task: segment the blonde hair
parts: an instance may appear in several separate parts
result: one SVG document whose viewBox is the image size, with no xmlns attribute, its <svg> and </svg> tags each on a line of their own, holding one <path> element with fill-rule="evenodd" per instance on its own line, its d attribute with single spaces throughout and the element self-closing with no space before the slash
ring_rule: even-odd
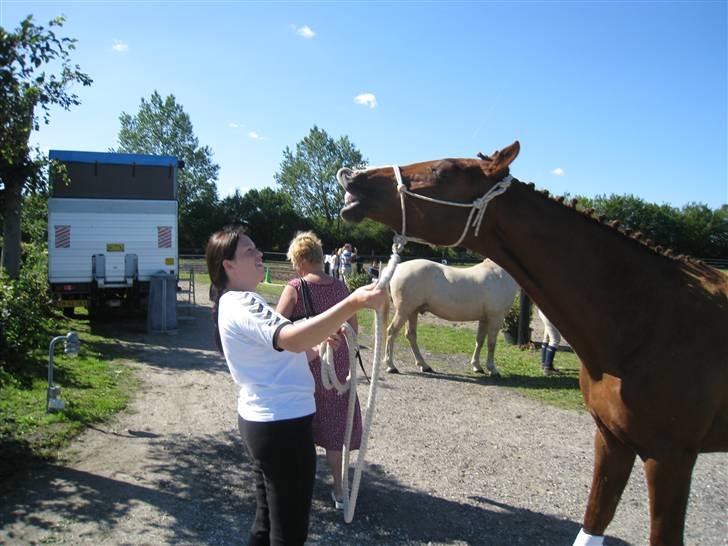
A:
<svg viewBox="0 0 728 546">
<path fill-rule="evenodd" d="M 311 230 L 306 232 L 299 232 L 291 241 L 287 253 L 287 257 L 294 266 L 304 260 L 313 264 L 322 264 L 324 256 L 321 242 L 317 235 Z"/>
</svg>

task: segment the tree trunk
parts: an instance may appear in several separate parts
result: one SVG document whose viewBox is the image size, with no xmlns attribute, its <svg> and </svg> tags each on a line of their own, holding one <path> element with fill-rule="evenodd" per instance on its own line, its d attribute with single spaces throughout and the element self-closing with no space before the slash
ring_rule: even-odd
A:
<svg viewBox="0 0 728 546">
<path fill-rule="evenodd" d="M 15 182 L 5 180 L 3 220 L 3 242 L 2 253 L 0 256 L 0 268 L 4 269 L 11 279 L 17 278 L 19 274 L 21 262 L 21 207 L 22 203 L 21 194 L 22 185 Z"/>
<path fill-rule="evenodd" d="M 6 134 L 2 135 L 0 142 L 5 151 L 12 150 L 12 160 L 8 162 L 8 158 L 4 156 L 0 168 L 0 177 L 4 184 L 3 237 L 3 247 L 0 256 L 0 269 L 4 269 L 10 278 L 14 279 L 18 277 L 21 265 L 21 220 L 22 192 L 24 185 L 33 169 L 33 163 L 30 158 L 30 149 L 28 143 L 33 126 L 35 99 L 31 96 L 25 96 L 24 100 L 25 108 L 24 115 L 17 124 L 12 123 Z"/>
</svg>

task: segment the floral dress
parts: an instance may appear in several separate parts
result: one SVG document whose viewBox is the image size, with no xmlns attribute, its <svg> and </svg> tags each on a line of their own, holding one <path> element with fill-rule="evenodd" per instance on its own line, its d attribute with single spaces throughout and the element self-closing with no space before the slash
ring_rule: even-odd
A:
<svg viewBox="0 0 728 546">
<path fill-rule="evenodd" d="M 308 363 L 315 381 L 315 394 L 316 412 L 313 423 L 314 440 L 316 444 L 328 450 L 342 451 L 346 429 L 346 421 L 349 395 L 348 391 L 340 395 L 334 388 L 328 390 L 323 386 L 321 374 L 321 363 L 318 357 Z M 326 310 L 347 297 L 349 293 L 343 281 L 331 278 L 331 282 L 321 283 L 306 282 L 309 290 L 314 315 Z M 344 381 L 349 373 L 349 346 L 344 342 L 334 353 L 334 363 L 336 374 L 340 382 Z M 359 449 L 362 435 L 362 422 L 359 402 L 357 397 L 350 446 L 351 450 Z M 292 317 L 304 317 L 305 313 L 299 278 L 296 278 L 287 283 L 296 290 L 297 300 L 292 313 Z"/>
</svg>

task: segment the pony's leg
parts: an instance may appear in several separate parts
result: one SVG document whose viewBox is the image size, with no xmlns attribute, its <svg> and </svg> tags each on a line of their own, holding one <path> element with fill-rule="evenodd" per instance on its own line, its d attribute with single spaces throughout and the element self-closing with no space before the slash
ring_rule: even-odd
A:
<svg viewBox="0 0 728 546">
<path fill-rule="evenodd" d="M 476 337 L 475 349 L 470 362 L 473 371 L 477 373 L 484 373 L 484 372 L 480 364 L 480 355 L 484 342 L 487 331 L 487 321 L 483 320 L 478 322 L 478 327 Z"/>
<path fill-rule="evenodd" d="M 486 366 L 492 377 L 500 377 L 500 372 L 496 367 L 494 361 L 494 356 L 499 326 L 498 324 L 489 324 L 487 328 L 487 359 Z"/>
<path fill-rule="evenodd" d="M 406 321 L 406 318 L 401 315 L 398 310 L 395 313 L 392 321 L 389 325 L 386 331 L 385 356 L 384 364 L 386 365 L 386 371 L 389 373 L 399 373 L 393 362 L 393 353 L 395 338 Z"/>
<path fill-rule="evenodd" d="M 613 517 L 625 486 L 630 476 L 636 455 L 632 449 L 625 445 L 616 438 L 605 428 L 598 427 L 595 434 L 595 456 L 593 472 L 593 479 L 583 524 L 583 531 L 595 537 L 601 537 Z"/>
<path fill-rule="evenodd" d="M 415 358 L 417 365 L 422 372 L 431 372 L 433 371 L 429 365 L 425 361 L 419 350 L 417 343 L 417 332 L 418 312 L 414 311 L 409 317 L 407 326 L 406 335 L 411 347 L 412 352 Z"/>
<path fill-rule="evenodd" d="M 650 528 L 650 546 L 682 546 L 686 511 L 690 489 L 691 476 L 697 455 L 693 453 L 682 451 L 676 448 L 658 459 L 648 458 L 644 465 L 649 494 L 651 527 Z"/>
</svg>

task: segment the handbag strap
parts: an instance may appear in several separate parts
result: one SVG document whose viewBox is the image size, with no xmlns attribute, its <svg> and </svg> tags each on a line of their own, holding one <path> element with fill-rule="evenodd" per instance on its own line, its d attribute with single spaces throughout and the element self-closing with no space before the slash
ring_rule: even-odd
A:
<svg viewBox="0 0 728 546">
<path fill-rule="evenodd" d="M 316 315 L 314 311 L 310 292 L 307 284 L 303 277 L 299 277 L 302 297 L 303 301 L 304 310 L 306 318 L 310 318 Z"/>
</svg>

